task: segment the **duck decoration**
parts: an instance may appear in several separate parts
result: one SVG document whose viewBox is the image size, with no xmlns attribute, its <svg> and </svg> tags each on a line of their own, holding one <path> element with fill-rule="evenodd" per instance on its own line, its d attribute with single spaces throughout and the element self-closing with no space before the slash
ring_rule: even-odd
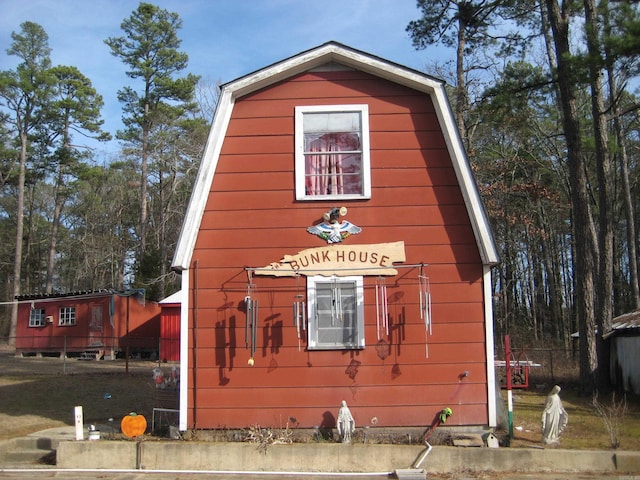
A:
<svg viewBox="0 0 640 480">
<path fill-rule="evenodd" d="M 347 207 L 335 207 L 323 214 L 323 222 L 307 228 L 308 232 L 315 235 L 331 244 L 335 243 L 339 243 L 351 235 L 360 233 L 362 229 L 348 221 L 340 221 L 339 217 L 347 215 Z"/>
</svg>

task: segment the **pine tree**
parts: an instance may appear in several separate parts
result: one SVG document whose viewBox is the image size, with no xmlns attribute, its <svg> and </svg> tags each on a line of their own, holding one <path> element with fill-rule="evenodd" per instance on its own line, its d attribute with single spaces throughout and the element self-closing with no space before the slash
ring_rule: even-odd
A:
<svg viewBox="0 0 640 480">
<path fill-rule="evenodd" d="M 21 294 L 21 274 L 23 251 L 25 180 L 32 133 L 41 123 L 47 103 L 50 99 L 53 80 L 50 70 L 50 49 L 48 43 L 48 36 L 41 26 L 32 22 L 24 22 L 19 33 L 12 33 L 12 43 L 6 53 L 18 57 L 21 61 L 15 70 L 0 72 L 0 100 L 6 111 L 11 112 L 7 117 L 7 123 L 15 130 L 20 147 L 17 188 L 18 196 L 15 214 L 16 236 L 13 275 L 13 298 Z M 17 304 L 14 302 L 11 314 L 9 337 L 10 346 L 14 344 L 17 324 Z"/>
<path fill-rule="evenodd" d="M 191 74 L 181 77 L 175 77 L 188 66 L 188 54 L 178 51 L 181 41 L 177 34 L 183 23 L 178 15 L 148 3 L 141 3 L 121 25 L 124 35 L 120 37 L 111 37 L 104 41 L 110 48 L 113 55 L 120 58 L 128 67 L 127 75 L 131 78 L 141 80 L 141 88 L 137 91 L 130 87 L 125 87 L 118 92 L 118 98 L 123 105 L 125 129 L 117 133 L 117 137 L 135 150 L 140 159 L 140 218 L 138 230 L 139 246 L 137 262 L 141 263 L 146 254 L 148 213 L 148 172 L 152 147 L 152 132 L 164 122 L 175 120 L 191 108 L 195 89 L 198 78 Z"/>
</svg>

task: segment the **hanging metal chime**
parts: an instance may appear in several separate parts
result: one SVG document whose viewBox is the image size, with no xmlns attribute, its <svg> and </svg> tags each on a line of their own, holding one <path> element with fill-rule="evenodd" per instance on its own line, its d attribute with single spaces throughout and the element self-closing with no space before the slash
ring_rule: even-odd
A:
<svg viewBox="0 0 640 480">
<path fill-rule="evenodd" d="M 419 288 L 419 298 L 420 318 L 424 321 L 425 327 L 425 351 L 427 359 L 429 357 L 428 342 L 428 336 L 432 334 L 432 323 L 431 300 L 430 282 L 429 277 L 419 274 L 418 278 Z"/>
<path fill-rule="evenodd" d="M 301 351 L 301 345 L 302 331 L 306 331 L 306 305 L 304 299 L 303 301 L 304 296 L 300 294 L 295 295 L 293 305 L 293 322 L 296 329 L 297 336 L 298 342 L 298 350 Z"/>
<path fill-rule="evenodd" d="M 375 287 L 376 307 L 377 340 L 379 341 L 383 339 L 383 335 L 389 336 L 389 318 L 388 307 L 387 286 L 384 278 L 379 277 Z"/>
<path fill-rule="evenodd" d="M 247 294 L 245 298 L 246 313 L 245 334 L 245 345 L 248 350 L 250 348 L 251 354 L 248 363 L 251 367 L 254 363 L 254 358 L 256 350 L 257 338 L 258 303 L 257 299 L 251 298 L 252 288 L 248 285 Z"/>
<path fill-rule="evenodd" d="M 336 322 L 343 323 L 344 319 L 343 316 L 342 293 L 339 282 L 335 276 L 331 280 L 331 314 L 332 326 L 336 326 Z"/>
</svg>

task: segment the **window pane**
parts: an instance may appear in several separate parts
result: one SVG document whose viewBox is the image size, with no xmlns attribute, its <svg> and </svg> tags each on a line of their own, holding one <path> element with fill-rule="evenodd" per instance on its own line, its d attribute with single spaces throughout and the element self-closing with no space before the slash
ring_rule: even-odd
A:
<svg viewBox="0 0 640 480">
<path fill-rule="evenodd" d="M 326 327 L 326 319 L 331 317 L 332 305 L 332 300 L 331 289 L 329 284 L 318 284 L 316 288 L 316 308 L 318 313 L 319 319 L 319 323 Z"/>
<path fill-rule="evenodd" d="M 353 346 L 358 345 L 356 287 L 354 283 L 339 283 L 316 283 L 316 307 L 318 344 L 326 346 Z"/>
<path fill-rule="evenodd" d="M 31 309 L 30 312 L 29 322 L 29 326 L 45 326 L 45 309 Z"/>
<path fill-rule="evenodd" d="M 361 126 L 360 112 L 324 112 L 320 113 L 306 113 L 304 116 L 304 133 L 315 132 L 361 132 Z"/>
<path fill-rule="evenodd" d="M 305 134 L 304 139 L 304 148 L 306 153 L 323 153 L 327 155 L 337 152 L 356 152 L 361 150 L 361 138 L 359 132 L 351 133 L 342 132 L 344 133 L 315 133 Z"/>
<path fill-rule="evenodd" d="M 296 198 L 300 200 L 315 200 L 332 197 L 359 198 L 370 198 L 371 194 L 368 105 L 302 106 L 296 108 L 295 140 L 296 162 L 295 172 Z"/>
<path fill-rule="evenodd" d="M 305 195 L 329 195 L 362 194 L 363 190 L 362 173 L 362 150 L 360 112 L 349 112 L 347 113 L 323 113 L 305 114 L 304 119 Z M 335 152 L 348 152 L 343 154 Z"/>
<path fill-rule="evenodd" d="M 61 307 L 59 311 L 59 325 L 75 325 L 75 307 Z"/>
<path fill-rule="evenodd" d="M 357 344 L 357 321 L 355 285 L 344 286 L 341 292 L 342 297 L 341 300 L 343 327 L 343 337 L 342 342 L 346 344 L 353 345 Z"/>
</svg>

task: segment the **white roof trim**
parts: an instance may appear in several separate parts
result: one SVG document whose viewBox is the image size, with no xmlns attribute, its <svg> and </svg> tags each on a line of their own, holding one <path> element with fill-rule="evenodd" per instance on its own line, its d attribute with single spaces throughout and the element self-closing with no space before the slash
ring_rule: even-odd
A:
<svg viewBox="0 0 640 480">
<path fill-rule="evenodd" d="M 222 146 L 234 103 L 231 93 L 223 90 L 220 96 L 213 122 L 207 141 L 200 166 L 198 172 L 175 251 L 172 267 L 179 270 L 184 270 L 188 269 L 205 208 Z"/>
<path fill-rule="evenodd" d="M 478 191 L 476 182 L 474 177 L 464 148 L 443 86 L 434 92 L 433 96 L 437 115 L 439 119 L 457 178 L 462 192 L 483 263 L 489 265 L 496 265 L 499 260 L 490 225 Z"/>
<path fill-rule="evenodd" d="M 329 62 L 336 62 L 371 74 L 431 95 L 472 224 L 483 264 L 494 265 L 499 261 L 488 220 L 448 102 L 443 82 L 425 74 L 350 48 L 335 42 L 328 42 L 314 49 L 306 51 L 223 85 L 220 97 L 196 181 L 188 207 L 172 264 L 173 268 L 180 270 L 188 269 L 224 139 L 233 108 L 235 99 Z"/>
<path fill-rule="evenodd" d="M 162 305 L 166 304 L 183 303 L 184 295 L 182 290 L 178 290 L 178 291 L 168 296 L 159 302 L 158 303 Z"/>
</svg>

